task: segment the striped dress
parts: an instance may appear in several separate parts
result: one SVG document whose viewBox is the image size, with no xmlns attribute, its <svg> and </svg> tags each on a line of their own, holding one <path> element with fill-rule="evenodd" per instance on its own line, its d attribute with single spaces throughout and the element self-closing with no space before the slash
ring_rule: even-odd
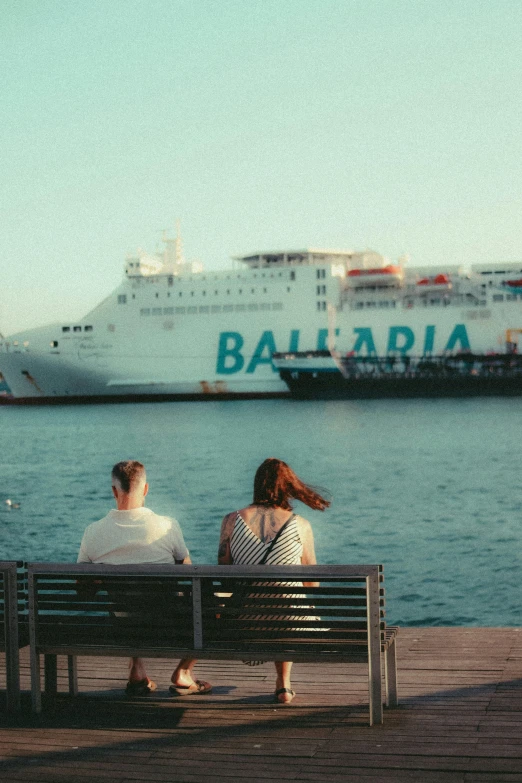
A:
<svg viewBox="0 0 522 783">
<path fill-rule="evenodd" d="M 267 550 L 271 546 L 271 542 L 265 542 L 253 533 L 239 513 L 237 514 L 230 545 L 233 564 L 259 564 L 264 560 Z M 264 562 L 267 565 L 277 565 L 300 564 L 303 552 L 303 547 L 297 527 L 297 515 L 293 514 L 285 529 L 281 534 Z"/>
<path fill-rule="evenodd" d="M 297 526 L 297 516 L 293 514 L 281 534 L 266 558 L 266 552 L 272 542 L 265 542 L 253 533 L 239 513 L 237 514 L 230 545 L 233 564 L 254 564 L 278 565 L 301 564 L 303 549 Z M 265 619 L 278 620 L 299 620 L 296 616 L 280 615 L 270 615 L 270 618 L 260 615 L 253 615 L 243 614 L 240 619 L 250 619 L 256 621 Z M 242 662 L 251 666 L 256 666 L 265 662 L 251 659 Z M 290 586 L 301 586 L 302 582 L 286 582 L 282 584 Z M 262 592 L 255 594 L 255 598 L 259 599 L 264 597 Z M 263 583 L 255 583 L 262 587 Z M 300 619 L 316 619 L 304 617 Z"/>
</svg>

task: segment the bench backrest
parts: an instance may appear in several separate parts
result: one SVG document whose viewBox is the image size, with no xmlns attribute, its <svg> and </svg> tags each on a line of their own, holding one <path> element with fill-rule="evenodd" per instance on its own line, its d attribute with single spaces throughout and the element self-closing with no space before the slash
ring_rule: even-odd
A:
<svg viewBox="0 0 522 783">
<path fill-rule="evenodd" d="M 381 586 L 382 568 L 376 565 L 346 566 L 182 566 L 159 565 L 121 566 L 97 565 L 28 564 L 29 597 L 35 644 L 39 648 L 67 646 L 101 647 L 165 650 L 186 649 L 224 654 L 233 650 L 256 656 L 292 656 L 287 659 L 298 660 L 320 651 L 325 660 L 345 657 L 367 661 L 370 647 L 380 647 L 383 632 L 384 596 Z M 320 583 L 314 587 L 303 587 L 303 581 Z"/>
<path fill-rule="evenodd" d="M 26 572 L 21 562 L 13 561 L 0 561 L 0 650 L 5 651 L 11 645 L 24 646 L 28 643 L 27 604 L 27 592 L 26 587 L 27 581 Z"/>
</svg>

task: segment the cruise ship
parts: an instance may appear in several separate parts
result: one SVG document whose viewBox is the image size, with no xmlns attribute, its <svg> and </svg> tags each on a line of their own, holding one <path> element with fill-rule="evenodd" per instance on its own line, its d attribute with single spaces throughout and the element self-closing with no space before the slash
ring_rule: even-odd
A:
<svg viewBox="0 0 522 783">
<path fill-rule="evenodd" d="M 377 252 L 313 249 L 261 252 L 234 258 L 230 269 L 206 272 L 200 264 L 184 261 L 180 238 L 164 238 L 164 250 L 153 255 L 143 251 L 126 259 L 122 283 L 85 317 L 72 322 L 59 322 L 0 338 L 0 370 L 12 394 L 0 400 L 24 403 L 92 402 L 126 400 L 278 396 L 290 393 L 273 360 L 274 353 L 298 357 L 307 352 L 323 355 L 327 366 L 333 356 L 358 357 L 457 356 L 465 352 L 481 355 L 516 352 L 522 325 L 522 262 L 477 264 L 467 269 L 452 264 L 443 268 L 411 267 L 404 258 L 392 263 Z"/>
</svg>

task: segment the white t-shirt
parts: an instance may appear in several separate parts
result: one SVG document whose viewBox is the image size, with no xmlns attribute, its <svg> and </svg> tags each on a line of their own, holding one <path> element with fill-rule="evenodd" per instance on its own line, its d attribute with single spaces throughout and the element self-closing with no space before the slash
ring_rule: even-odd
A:
<svg viewBox="0 0 522 783">
<path fill-rule="evenodd" d="M 143 507 L 129 510 L 112 510 L 102 519 L 89 525 L 85 530 L 81 544 L 77 562 L 84 563 L 128 564 L 151 563 L 171 563 L 184 560 L 189 555 L 179 524 L 175 519 L 157 515 L 151 510 Z"/>
</svg>

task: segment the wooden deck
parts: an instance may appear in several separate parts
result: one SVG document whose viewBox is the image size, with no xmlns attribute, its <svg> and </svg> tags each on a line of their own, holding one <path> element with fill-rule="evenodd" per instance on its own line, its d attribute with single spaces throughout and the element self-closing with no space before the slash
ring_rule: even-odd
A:
<svg viewBox="0 0 522 783">
<path fill-rule="evenodd" d="M 214 683 L 212 696 L 169 699 L 167 690 L 172 664 L 168 661 L 150 661 L 150 673 L 159 685 L 157 695 L 147 700 L 128 701 L 122 696 L 127 664 L 122 659 L 80 659 L 80 696 L 75 700 L 64 695 L 38 719 L 27 713 L 16 723 L 0 717 L 0 779 L 5 783 L 17 781 L 84 783 L 158 781 L 182 783 L 258 783 L 262 781 L 314 781 L 318 783 L 374 783 L 385 781 L 464 783 L 522 783 L 522 629 L 416 628 L 401 630 L 398 643 L 400 709 L 386 712 L 383 726 L 367 726 L 367 684 L 364 666 L 324 665 L 295 664 L 293 682 L 298 695 L 290 707 L 278 706 L 269 701 L 274 685 L 272 663 L 253 669 L 237 663 L 201 662 L 196 673 Z M 23 652 L 23 686 L 28 689 L 28 656 Z M 60 688 L 66 689 L 65 667 L 62 661 Z"/>
</svg>

